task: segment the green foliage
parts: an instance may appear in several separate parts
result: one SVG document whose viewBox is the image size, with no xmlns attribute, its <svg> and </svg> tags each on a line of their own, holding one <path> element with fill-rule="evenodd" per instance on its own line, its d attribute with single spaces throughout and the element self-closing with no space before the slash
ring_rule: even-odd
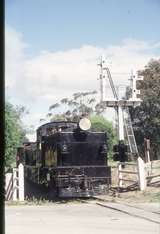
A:
<svg viewBox="0 0 160 234">
<path fill-rule="evenodd" d="M 157 158 L 160 153 L 160 60 L 151 60 L 145 68 L 144 70 L 139 72 L 140 74 L 144 76 L 144 80 L 139 82 L 138 87 L 141 91 L 143 101 L 141 105 L 140 106 L 133 109 L 131 109 L 131 113 L 133 120 L 136 138 L 141 152 L 144 152 L 143 144 L 144 138 L 149 138 L 151 142 L 151 150 L 152 158 Z"/>
<path fill-rule="evenodd" d="M 59 103 L 52 104 L 49 108 L 49 113 L 45 116 L 51 121 L 58 119 L 56 120 L 65 120 L 78 121 L 81 115 L 82 116 L 89 116 L 95 114 L 102 114 L 104 110 L 104 105 L 101 103 L 97 103 L 96 100 L 97 91 L 91 91 L 89 92 L 78 92 L 73 94 L 71 98 L 65 98 L 61 99 Z M 40 119 L 40 123 L 41 122 L 47 119 Z M 63 112 L 60 112 L 60 110 L 63 110 Z"/>
<path fill-rule="evenodd" d="M 95 131 L 99 131 L 106 132 L 107 134 L 107 141 L 108 153 L 108 157 L 111 159 L 113 155 L 112 154 L 113 145 L 116 144 L 117 139 L 116 138 L 116 134 L 114 129 L 113 128 L 112 123 L 108 121 L 102 116 L 96 115 L 91 116 L 90 118 L 92 125 L 92 130 Z"/>
<path fill-rule="evenodd" d="M 24 107 L 15 107 L 11 104 L 8 102 L 6 102 L 5 107 L 5 166 L 7 167 L 11 167 L 15 161 L 16 151 L 17 146 L 19 146 L 25 138 L 25 130 L 22 128 L 21 117 L 23 113 L 24 115 L 25 109 L 22 108 Z"/>
<path fill-rule="evenodd" d="M 61 103 L 56 103 L 50 106 L 49 109 L 49 113 L 45 116 L 48 118 L 52 121 L 56 119 L 57 118 L 60 120 L 73 120 L 77 121 L 81 115 L 90 115 L 94 113 L 98 113 L 96 111 L 96 101 L 95 96 L 97 92 L 95 91 L 91 91 L 89 92 L 82 92 L 74 93 L 71 98 L 64 98 L 59 102 Z M 56 112 L 56 111 L 60 110 L 58 109 L 64 110 L 63 113 Z M 50 112 L 53 111 L 54 113 Z"/>
</svg>

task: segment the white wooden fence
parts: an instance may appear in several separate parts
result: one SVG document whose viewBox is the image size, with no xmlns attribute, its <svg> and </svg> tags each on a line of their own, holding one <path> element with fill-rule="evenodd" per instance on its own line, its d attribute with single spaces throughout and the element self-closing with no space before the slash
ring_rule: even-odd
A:
<svg viewBox="0 0 160 234">
<path fill-rule="evenodd" d="M 146 179 L 147 185 L 156 184 L 156 183 L 160 183 L 160 160 L 156 160 L 149 162 L 145 164 L 146 172 Z"/>
<path fill-rule="evenodd" d="M 130 184 L 132 185 L 138 185 L 140 190 L 142 191 L 146 189 L 146 186 L 155 183 L 160 183 L 160 160 L 157 160 L 146 163 L 139 157 L 135 163 L 126 162 L 124 163 L 119 163 L 118 166 L 118 187 L 121 188 L 126 187 L 126 182 L 132 183 Z M 24 201 L 24 166 L 21 164 L 19 164 L 18 168 L 13 168 L 13 172 L 11 173 L 7 173 L 6 175 L 5 196 L 6 200 L 20 201 Z M 128 167 L 133 167 L 129 170 Z M 122 167 L 125 166 L 125 168 Z"/>
<path fill-rule="evenodd" d="M 19 200 L 20 201 L 24 201 L 24 166 L 21 164 L 19 164 L 18 168 L 13 168 L 13 169 L 12 173 L 7 173 L 6 175 L 5 192 L 5 199 L 7 200 L 11 200 L 15 201 Z"/>
<path fill-rule="evenodd" d="M 141 157 L 138 157 L 137 161 L 134 163 L 127 162 L 123 163 L 118 163 L 118 187 L 121 188 L 127 187 L 135 185 L 138 185 L 140 190 L 142 191 L 146 189 L 147 185 L 149 185 L 152 183 L 156 183 L 160 182 L 160 160 L 157 160 L 146 163 L 143 161 Z M 129 167 L 133 167 L 129 169 L 128 170 Z M 129 182 L 130 184 L 128 185 L 127 183 Z M 124 165 L 124 169 L 123 167 Z"/>
</svg>

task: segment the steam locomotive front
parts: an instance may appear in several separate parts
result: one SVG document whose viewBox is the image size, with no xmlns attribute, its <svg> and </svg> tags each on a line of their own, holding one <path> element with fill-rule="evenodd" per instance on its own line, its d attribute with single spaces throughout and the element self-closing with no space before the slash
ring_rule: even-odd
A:
<svg viewBox="0 0 160 234">
<path fill-rule="evenodd" d="M 109 166 L 107 166 L 107 145 L 106 147 L 107 138 L 105 132 L 94 132 L 90 130 L 91 124 L 87 118 L 83 118 L 79 122 L 59 121 L 52 122 L 41 126 L 37 129 L 37 141 L 33 143 L 30 142 L 25 144 L 22 149 L 23 152 L 19 153 L 20 157 L 23 161 L 25 166 L 25 176 L 28 180 L 41 186 L 42 185 L 49 187 L 49 189 L 54 195 L 61 197 L 80 197 L 91 196 L 97 194 L 103 194 L 107 192 L 111 182 L 111 170 Z"/>
<path fill-rule="evenodd" d="M 106 134 L 101 132 L 95 132 L 89 131 L 91 125 L 89 119 L 83 118 L 79 123 L 77 128 L 75 128 L 70 132 L 68 127 L 65 130 L 61 129 L 57 134 L 49 137 L 45 142 L 44 149 L 51 148 L 54 144 L 54 153 L 52 156 L 53 161 L 56 162 L 56 168 L 50 168 L 50 177 L 51 175 L 50 184 L 54 181 L 54 185 L 56 185 L 59 197 L 73 197 L 88 196 L 98 194 L 105 193 L 109 187 L 110 183 L 111 176 L 110 167 L 107 166 L 107 157 Z M 55 144 L 52 143 L 55 142 Z"/>
</svg>

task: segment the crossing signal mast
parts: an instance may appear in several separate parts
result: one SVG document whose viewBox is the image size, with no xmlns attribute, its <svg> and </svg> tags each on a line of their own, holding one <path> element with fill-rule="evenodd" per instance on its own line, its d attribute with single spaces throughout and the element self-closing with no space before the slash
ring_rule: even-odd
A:
<svg viewBox="0 0 160 234">
<path fill-rule="evenodd" d="M 104 56 L 102 56 L 99 64 L 100 68 L 100 78 L 99 76 L 100 84 L 100 101 L 103 106 L 107 108 L 108 107 L 112 107 L 116 110 L 118 118 L 118 130 L 119 144 L 116 148 L 115 146 L 116 151 L 118 151 L 119 158 L 117 157 L 116 161 L 126 161 L 126 156 L 125 154 L 127 150 L 125 143 L 124 145 L 125 135 L 125 131 L 127 138 L 129 147 L 131 155 L 132 155 L 132 159 L 133 161 L 134 157 L 138 157 L 138 151 L 131 120 L 129 112 L 129 106 L 135 106 L 133 107 L 140 105 L 142 101 L 141 99 L 137 97 L 137 94 L 140 94 L 140 90 L 137 90 L 136 85 L 136 81 L 141 80 L 143 80 L 143 77 L 138 75 L 132 71 L 130 79 L 131 81 L 131 94 L 129 98 L 123 99 L 119 97 L 115 88 L 111 74 L 109 69 L 106 63 Z M 106 85 L 108 79 L 113 94 L 113 98 L 106 98 Z"/>
</svg>

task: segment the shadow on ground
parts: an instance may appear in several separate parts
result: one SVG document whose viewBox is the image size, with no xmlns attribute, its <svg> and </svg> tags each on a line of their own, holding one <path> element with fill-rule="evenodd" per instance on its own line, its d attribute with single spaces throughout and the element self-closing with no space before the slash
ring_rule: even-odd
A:
<svg viewBox="0 0 160 234">
<path fill-rule="evenodd" d="M 91 200 L 95 199 L 90 197 L 78 198 L 60 198 L 56 196 L 56 191 L 53 190 L 52 193 L 48 188 L 41 185 L 37 185 L 25 179 L 25 200 L 32 201 L 36 201 L 34 200 L 41 201 L 47 201 L 59 203 L 77 202 L 85 203 L 86 202 L 90 200 L 91 198 Z"/>
</svg>

